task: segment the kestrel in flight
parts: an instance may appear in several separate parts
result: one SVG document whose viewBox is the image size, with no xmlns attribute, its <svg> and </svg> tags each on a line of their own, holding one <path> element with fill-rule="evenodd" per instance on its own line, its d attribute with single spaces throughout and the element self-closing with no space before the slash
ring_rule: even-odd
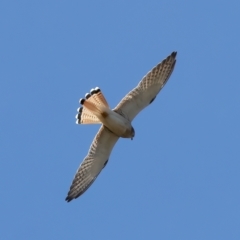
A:
<svg viewBox="0 0 240 240">
<path fill-rule="evenodd" d="M 127 94 L 113 110 L 111 110 L 104 96 L 99 88 L 97 87 L 85 95 L 85 99 L 80 99 L 79 103 L 83 106 L 78 109 L 77 119 L 76 124 L 102 124 L 91 145 L 88 154 L 80 165 L 76 173 L 65 201 L 69 202 L 83 194 L 95 180 L 107 163 L 112 150 L 115 144 L 120 137 L 133 139 L 135 132 L 131 122 L 137 114 L 147 106 L 153 102 L 157 95 L 166 83 L 173 71 L 176 61 L 177 52 L 173 52 L 169 56 L 147 73 L 135 88 Z"/>
</svg>

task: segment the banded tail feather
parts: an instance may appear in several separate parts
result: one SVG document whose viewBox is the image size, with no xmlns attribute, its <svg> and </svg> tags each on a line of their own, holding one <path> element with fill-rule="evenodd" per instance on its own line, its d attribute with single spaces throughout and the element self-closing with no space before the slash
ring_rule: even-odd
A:
<svg viewBox="0 0 240 240">
<path fill-rule="evenodd" d="M 80 98 L 79 103 L 83 106 L 77 109 L 78 113 L 76 116 L 76 123 L 79 124 L 100 124 L 101 122 L 98 117 L 99 116 L 100 118 L 106 116 L 109 108 L 109 106 L 104 96 L 101 91 L 97 86 L 95 89 L 91 89 L 90 93 L 86 93 L 85 95 L 85 99 L 81 99 Z"/>
<path fill-rule="evenodd" d="M 89 111 L 88 110 L 88 109 L 84 107 L 80 107 L 77 109 L 78 113 L 76 116 L 76 124 L 101 124 L 101 121 L 93 114 Z"/>
<path fill-rule="evenodd" d="M 90 96 L 88 100 L 91 100 L 95 102 L 96 104 L 103 105 L 108 108 L 109 108 L 109 106 L 105 98 L 100 89 L 101 88 L 96 87 L 95 89 L 91 89 L 89 96 L 90 94 Z"/>
</svg>

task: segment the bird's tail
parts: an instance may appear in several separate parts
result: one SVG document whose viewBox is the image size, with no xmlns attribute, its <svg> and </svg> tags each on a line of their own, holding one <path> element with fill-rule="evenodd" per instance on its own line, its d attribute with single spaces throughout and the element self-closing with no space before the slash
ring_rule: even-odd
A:
<svg viewBox="0 0 240 240">
<path fill-rule="evenodd" d="M 102 115 L 104 118 L 104 114 L 108 112 L 109 106 L 104 96 L 101 91 L 97 86 L 96 88 L 91 90 L 90 93 L 85 94 L 85 99 L 80 99 L 79 103 L 83 106 L 77 109 L 78 113 L 76 116 L 77 121 L 75 122 L 78 124 L 101 124 L 101 122 L 99 119 Z"/>
</svg>

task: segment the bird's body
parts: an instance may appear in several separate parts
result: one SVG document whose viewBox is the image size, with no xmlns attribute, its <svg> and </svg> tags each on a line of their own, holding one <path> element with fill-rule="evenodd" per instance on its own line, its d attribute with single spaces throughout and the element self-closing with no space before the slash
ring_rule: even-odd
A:
<svg viewBox="0 0 240 240">
<path fill-rule="evenodd" d="M 134 131 L 132 130 L 133 128 L 130 121 L 126 118 L 118 113 L 110 109 L 108 109 L 108 110 L 104 112 L 105 113 L 97 118 L 102 122 L 102 124 L 105 126 L 111 131 L 119 137 L 126 138 L 133 138 L 134 136 Z"/>
<path fill-rule="evenodd" d="M 75 176 L 65 201 L 69 201 L 80 196 L 87 190 L 97 177 L 101 171 L 106 165 L 112 150 L 119 137 L 131 139 L 136 135 L 131 123 L 134 118 L 140 111 L 153 102 L 159 92 L 167 82 L 174 68 L 176 61 L 176 52 L 174 52 L 155 67 L 141 80 L 137 87 L 128 93 L 113 110 L 110 109 L 108 104 L 100 89 L 98 88 L 92 89 L 89 93 L 85 95 L 85 99 L 80 99 L 80 104 L 84 105 L 78 109 L 77 120 L 77 124 L 103 124 L 94 139 L 87 155 L 81 164 Z"/>
</svg>

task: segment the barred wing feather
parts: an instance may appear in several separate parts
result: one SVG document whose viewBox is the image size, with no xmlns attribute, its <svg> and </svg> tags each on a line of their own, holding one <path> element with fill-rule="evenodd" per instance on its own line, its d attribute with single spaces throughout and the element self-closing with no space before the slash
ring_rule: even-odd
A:
<svg viewBox="0 0 240 240">
<path fill-rule="evenodd" d="M 105 127 L 101 125 L 101 127 L 94 139 L 87 156 L 85 158 L 79 167 L 73 181 L 67 196 L 65 200 L 69 202 L 73 199 L 78 197 L 84 193 L 87 190 L 97 177 L 106 164 L 108 160 L 112 150 L 119 137 L 114 134 Z"/>
<path fill-rule="evenodd" d="M 114 110 L 122 114 L 127 117 L 131 122 L 136 115 L 153 101 L 159 92 L 163 87 L 166 83 L 169 78 L 170 77 L 175 65 L 177 52 L 174 52 L 156 66 L 149 72 L 143 78 L 139 83 L 136 88 L 135 88 L 124 97 Z"/>
</svg>

